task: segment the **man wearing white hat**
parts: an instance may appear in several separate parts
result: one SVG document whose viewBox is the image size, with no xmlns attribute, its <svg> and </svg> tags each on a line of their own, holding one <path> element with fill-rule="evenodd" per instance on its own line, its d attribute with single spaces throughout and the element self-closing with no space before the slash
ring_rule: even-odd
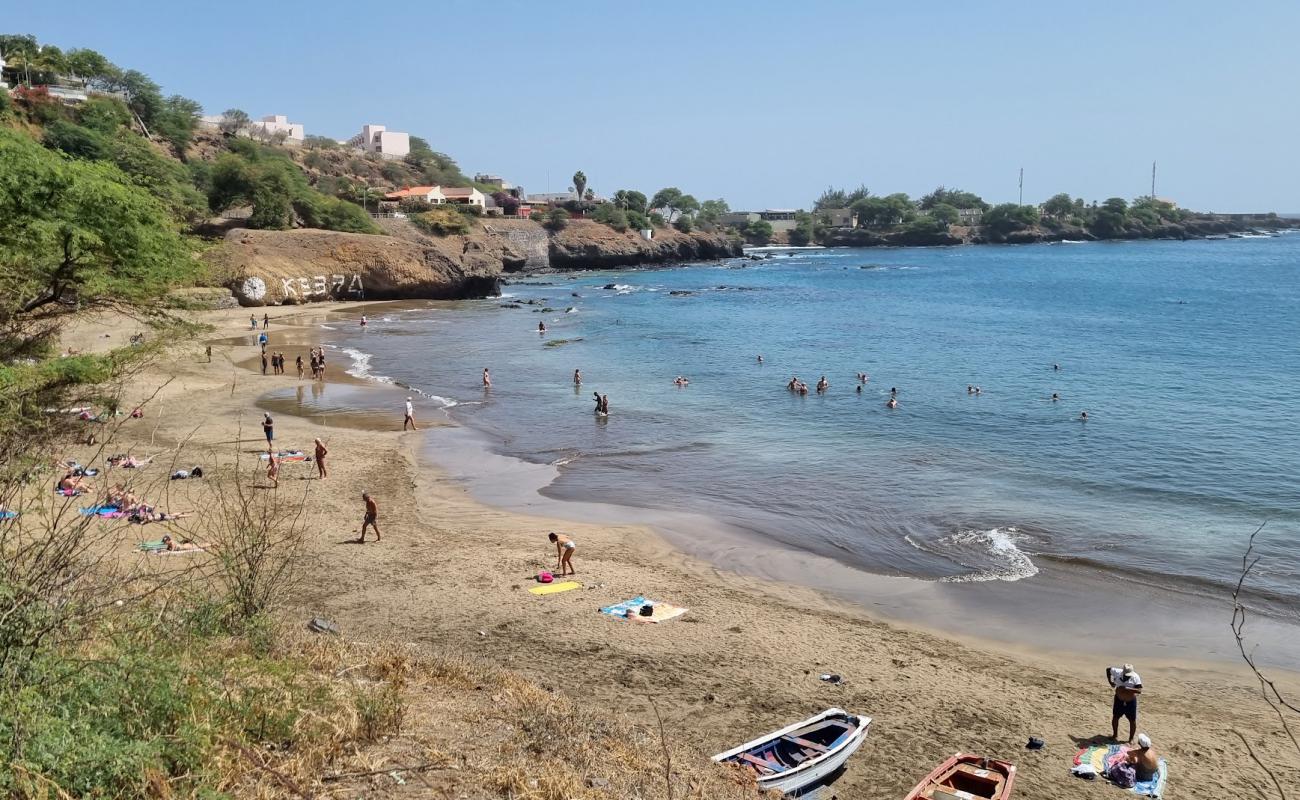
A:
<svg viewBox="0 0 1300 800">
<path fill-rule="evenodd" d="M 1138 698 L 1143 688 L 1141 678 L 1130 663 L 1120 667 L 1109 667 L 1106 672 L 1108 681 L 1114 689 L 1114 697 L 1112 711 L 1112 738 L 1118 742 L 1118 729 L 1120 717 L 1127 718 L 1129 725 L 1129 733 L 1128 742 L 1132 742 L 1136 731 L 1138 704 Z"/>
<path fill-rule="evenodd" d="M 1137 735 L 1137 747 L 1128 750 L 1125 755 L 1126 762 L 1132 765 L 1136 772 L 1136 778 L 1139 783 L 1151 780 L 1157 773 L 1159 769 L 1159 762 L 1151 743 L 1149 736 L 1144 733 Z"/>
<path fill-rule="evenodd" d="M 416 426 L 413 414 L 413 398 L 408 396 L 405 405 L 405 416 L 403 426 L 404 432 L 407 428 L 408 423 L 414 431 L 419 429 Z"/>
</svg>

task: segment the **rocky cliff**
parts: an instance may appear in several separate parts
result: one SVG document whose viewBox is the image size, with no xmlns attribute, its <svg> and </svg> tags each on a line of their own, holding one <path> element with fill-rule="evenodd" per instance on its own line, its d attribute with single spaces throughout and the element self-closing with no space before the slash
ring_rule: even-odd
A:
<svg viewBox="0 0 1300 800">
<path fill-rule="evenodd" d="M 724 235 L 658 230 L 649 242 L 633 232 L 620 232 L 588 220 L 572 220 L 563 231 L 548 233 L 539 224 L 524 220 L 483 220 L 470 235 L 439 237 L 423 234 L 405 220 L 379 220 L 387 235 L 352 234 L 309 229 L 282 231 L 232 230 L 204 256 L 212 272 L 211 282 L 229 287 L 241 304 L 253 306 L 354 299 L 450 299 L 489 296 L 498 293 L 499 278 L 505 273 L 547 269 L 595 269 L 731 257 L 741 255 L 740 241 Z"/>
<path fill-rule="evenodd" d="M 634 232 L 618 232 L 604 225 L 587 220 L 572 220 L 563 231 L 552 234 L 549 243 L 550 268 L 567 270 L 573 269 L 607 268 L 725 258 L 742 255 L 742 242 L 737 238 L 721 233 L 693 232 L 688 234 L 672 229 L 655 229 L 652 240 L 646 240 Z"/>
</svg>

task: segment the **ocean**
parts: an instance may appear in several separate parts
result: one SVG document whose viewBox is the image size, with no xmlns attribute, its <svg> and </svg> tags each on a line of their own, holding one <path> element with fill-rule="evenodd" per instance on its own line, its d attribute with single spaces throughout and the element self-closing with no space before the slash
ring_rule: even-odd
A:
<svg viewBox="0 0 1300 800">
<path fill-rule="evenodd" d="M 543 493 L 552 498 L 701 514 L 762 541 L 827 557 L 863 571 L 952 583 L 1033 581 L 1048 567 L 1082 566 L 1149 584 L 1221 597 L 1234 585 L 1248 537 L 1261 523 L 1253 588 L 1260 601 L 1282 611 L 1300 599 L 1300 233 L 1270 238 L 913 249 L 821 250 L 675 267 L 533 276 L 505 286 L 503 297 L 386 312 L 363 329 L 343 318 L 325 340 L 350 356 L 352 373 L 407 385 L 421 392 L 420 415 L 442 409 L 498 453 L 558 468 Z M 831 388 L 801 396 L 786 389 L 793 375 L 812 386 L 824 375 Z M 595 415 L 592 391 L 609 396 L 610 415 Z M 491 390 L 480 384 L 484 367 L 492 370 Z M 885 407 L 895 388 L 898 408 Z"/>
</svg>

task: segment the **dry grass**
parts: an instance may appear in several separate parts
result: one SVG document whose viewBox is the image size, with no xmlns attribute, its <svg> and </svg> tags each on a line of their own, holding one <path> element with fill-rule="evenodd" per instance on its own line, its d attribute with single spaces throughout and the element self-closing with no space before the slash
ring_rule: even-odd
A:
<svg viewBox="0 0 1300 800">
<path fill-rule="evenodd" d="M 224 750 L 224 790 L 239 798 L 333 797 L 406 797 L 507 798 L 511 800 L 578 800 L 582 798 L 679 798 L 693 800 L 758 797 L 752 779 L 712 764 L 695 753 L 680 752 L 668 741 L 673 766 L 671 796 L 665 781 L 664 748 L 658 731 L 624 724 L 581 710 L 569 699 L 514 674 L 458 658 L 426 654 L 413 645 L 356 643 L 292 630 L 278 637 L 273 656 L 299 663 L 309 679 L 334 696 L 329 711 L 303 709 L 291 748 L 231 746 Z"/>
</svg>

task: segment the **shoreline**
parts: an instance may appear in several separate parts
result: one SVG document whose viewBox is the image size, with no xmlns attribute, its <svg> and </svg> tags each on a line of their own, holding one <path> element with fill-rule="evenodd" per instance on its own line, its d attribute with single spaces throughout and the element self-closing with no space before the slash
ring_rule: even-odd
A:
<svg viewBox="0 0 1300 800">
<path fill-rule="evenodd" d="M 898 797 L 942 758 L 961 749 L 1017 761 L 1026 796 L 1056 800 L 1106 794 L 1068 775 L 1073 750 L 1109 730 L 1109 691 L 1099 677 L 1106 658 L 1079 659 L 1046 649 L 1021 651 L 880 619 L 873 611 L 804 587 L 738 575 L 692 557 L 643 525 L 564 522 L 546 513 L 521 514 L 484 504 L 455 476 L 426 466 L 421 452 L 451 428 L 431 435 L 399 433 L 401 388 L 344 379 L 344 391 L 374 398 L 372 428 L 342 427 L 333 418 L 277 416 L 277 443 L 287 447 L 327 436 L 333 459 L 329 481 L 318 484 L 302 465 L 288 465 L 282 486 L 308 491 L 315 520 L 307 582 L 292 615 L 324 614 L 338 623 L 348 638 L 408 642 L 513 669 L 596 709 L 653 727 L 660 714 L 669 737 L 706 756 L 832 705 L 875 716 L 872 735 L 833 790 L 843 797 Z M 1265 784 L 1230 731 L 1243 730 L 1284 781 L 1300 781 L 1300 760 L 1272 733 L 1276 723 L 1245 670 L 1175 657 L 1170 664 L 1137 660 L 1150 687 L 1141 723 L 1170 757 L 1175 791 L 1227 793 Z M 297 378 L 250 375 L 239 364 L 257 349 L 230 344 L 214 346 L 213 364 L 181 360 L 157 373 L 176 376 L 147 413 L 138 435 L 168 443 L 181 441 L 192 432 L 195 411 L 207 413 L 200 439 L 219 445 L 269 392 L 296 394 Z M 523 590 L 538 569 L 549 567 L 555 555 L 544 534 L 560 526 L 576 540 L 580 590 L 540 598 Z M 639 594 L 691 608 L 685 616 L 668 624 L 634 626 L 596 614 L 597 607 Z M 313 320 L 343 309 L 356 315 L 361 305 L 311 306 L 272 321 L 272 348 L 280 344 L 278 332 L 313 341 Z M 357 496 L 364 487 L 379 494 L 383 542 L 351 545 L 359 520 Z M 243 309 L 201 317 L 229 331 L 248 322 Z M 1027 753 L 1022 746 L 1030 734 L 1046 738 L 1047 749 Z M 845 683 L 833 686 L 816 679 L 823 671 L 843 674 Z M 1291 675 L 1278 675 L 1284 689 L 1300 685 Z"/>
<path fill-rule="evenodd" d="M 421 450 L 421 461 L 458 480 L 473 498 L 494 509 L 546 516 L 565 521 L 594 521 L 647 527 L 683 556 L 755 581 L 756 590 L 769 583 L 809 588 L 895 624 L 920 627 L 932 633 L 1015 653 L 1042 651 L 1109 658 L 1121 662 L 1137 658 L 1184 664 L 1190 661 L 1207 670 L 1234 666 L 1240 657 L 1228 627 L 1233 607 L 1226 588 L 1221 595 L 1190 582 L 1156 578 L 1048 556 L 1034 556 L 1037 573 L 1019 580 L 947 581 L 884 573 L 775 541 L 761 532 L 722 521 L 704 512 L 670 512 L 650 506 L 558 497 L 547 491 L 564 467 L 523 460 L 502 451 L 494 433 L 452 420 L 448 408 L 449 425 Z M 1300 677 L 1300 628 L 1281 615 L 1258 611 L 1251 617 L 1256 639 L 1268 643 L 1260 662 Z M 1156 633 L 1111 623 L 1140 607 Z M 356 379 L 362 386 L 391 387 L 396 385 Z"/>
</svg>

